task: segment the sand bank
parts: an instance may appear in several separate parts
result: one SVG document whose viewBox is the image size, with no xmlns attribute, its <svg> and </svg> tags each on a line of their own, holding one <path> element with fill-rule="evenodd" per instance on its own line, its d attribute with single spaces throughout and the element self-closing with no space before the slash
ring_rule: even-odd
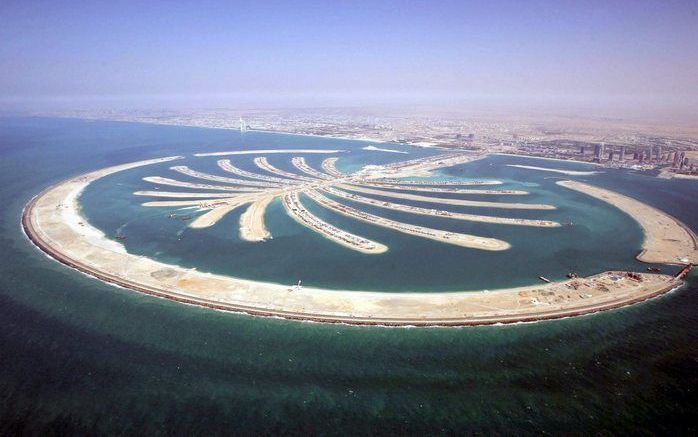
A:
<svg viewBox="0 0 698 437">
<path fill-rule="evenodd" d="M 307 177 L 286 171 L 278 168 L 274 166 L 269 163 L 266 157 L 258 157 L 254 159 L 254 163 L 261 169 L 276 175 L 284 177 L 289 179 L 307 182 L 315 182 L 316 180 L 312 178 Z"/>
<path fill-rule="evenodd" d="M 507 164 L 508 167 L 513 167 L 517 168 L 535 170 L 539 171 L 550 172 L 568 175 L 573 176 L 585 176 L 597 174 L 602 172 L 594 171 L 577 171 L 561 169 L 531 166 L 523 165 Z"/>
<path fill-rule="evenodd" d="M 333 179 L 334 177 L 328 174 L 323 173 L 315 169 L 308 165 L 303 157 L 293 157 L 292 162 L 293 166 L 304 173 L 311 176 L 315 178 L 326 180 Z"/>
<path fill-rule="evenodd" d="M 271 188 L 276 188 L 280 186 L 280 184 L 275 182 L 247 180 L 238 179 L 215 175 L 193 170 L 186 166 L 172 166 L 170 169 L 193 178 L 213 181 L 228 184 L 243 186 Z"/>
<path fill-rule="evenodd" d="M 360 203 L 371 205 L 376 207 L 416 214 L 467 221 L 513 225 L 543 227 L 560 227 L 559 223 L 547 220 L 523 219 L 469 214 L 433 209 L 417 207 L 410 205 L 401 204 L 369 198 L 349 193 L 329 187 L 324 187 L 323 191 L 339 197 Z"/>
<path fill-rule="evenodd" d="M 271 237 L 271 233 L 267 229 L 265 225 L 265 216 L 266 208 L 276 196 L 274 195 L 269 195 L 260 198 L 252 203 L 244 213 L 240 217 L 240 238 L 247 241 L 263 241 Z"/>
<path fill-rule="evenodd" d="M 642 226 L 645 236 L 641 253 L 636 257 L 641 261 L 652 263 L 684 264 L 688 262 L 698 264 L 698 239 L 693 231 L 685 225 L 670 215 L 630 197 L 592 185 L 576 181 L 558 181 L 557 184 L 586 194 L 611 204 L 625 212 L 636 220 Z"/>
<path fill-rule="evenodd" d="M 260 150 L 252 150 L 230 151 L 222 152 L 200 153 L 199 152 L 192 155 L 198 157 L 215 156 L 241 155 L 256 154 L 287 154 L 291 153 L 306 154 L 328 154 L 346 152 L 343 150 L 315 149 L 264 149 Z"/>
<path fill-rule="evenodd" d="M 332 158 L 328 158 L 324 160 L 321 165 L 322 169 L 328 174 L 335 177 L 345 177 L 349 175 L 340 172 L 336 167 L 336 163 L 338 158 L 334 157 Z"/>
<path fill-rule="evenodd" d="M 362 185 L 393 190 L 419 192 L 442 193 L 460 194 L 483 195 L 528 195 L 529 191 L 517 190 L 500 190 L 478 189 L 468 189 L 448 188 L 427 186 L 427 187 L 412 186 L 395 184 L 386 184 L 367 182 L 363 182 Z"/>
<path fill-rule="evenodd" d="M 388 250 L 387 246 L 352 233 L 340 229 L 328 223 L 323 221 L 306 209 L 301 203 L 297 191 L 285 194 L 282 199 L 285 208 L 290 217 L 300 224 L 318 233 L 326 238 L 350 249 L 358 251 L 367 254 L 377 254 L 386 252 Z"/>
<path fill-rule="evenodd" d="M 163 185 L 187 188 L 209 190 L 221 191 L 252 192 L 259 191 L 259 188 L 251 187 L 237 187 L 216 185 L 186 182 L 157 176 L 149 176 L 143 178 L 144 181 L 159 185 Z"/>
<path fill-rule="evenodd" d="M 362 148 L 362 150 L 373 151 L 403 154 L 408 154 L 410 153 L 406 151 L 396 150 L 394 149 L 380 148 L 373 146 L 367 146 Z"/>
<path fill-rule="evenodd" d="M 397 198 L 422 202 L 464 206 L 512 209 L 549 210 L 556 209 L 553 205 L 538 204 L 516 203 L 497 202 L 477 201 L 458 199 L 435 197 L 415 195 L 401 192 L 395 192 L 366 188 L 362 186 L 345 184 L 336 184 L 336 187 L 344 190 L 361 193 L 393 198 Z"/>
<path fill-rule="evenodd" d="M 337 202 L 322 195 L 318 192 L 313 190 L 308 190 L 303 193 L 322 206 L 335 212 L 373 225 L 390 229 L 399 232 L 444 243 L 481 250 L 496 251 L 507 250 L 511 246 L 506 242 L 501 240 L 473 235 L 440 230 L 396 221 L 368 213 Z"/>
</svg>

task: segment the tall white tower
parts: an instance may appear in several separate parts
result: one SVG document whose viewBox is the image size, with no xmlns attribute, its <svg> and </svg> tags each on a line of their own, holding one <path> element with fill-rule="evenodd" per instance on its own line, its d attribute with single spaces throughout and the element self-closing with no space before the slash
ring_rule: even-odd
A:
<svg viewBox="0 0 698 437">
<path fill-rule="evenodd" d="M 240 123 L 240 132 L 242 133 L 246 132 L 247 128 L 245 121 L 240 117 L 239 121 Z"/>
</svg>

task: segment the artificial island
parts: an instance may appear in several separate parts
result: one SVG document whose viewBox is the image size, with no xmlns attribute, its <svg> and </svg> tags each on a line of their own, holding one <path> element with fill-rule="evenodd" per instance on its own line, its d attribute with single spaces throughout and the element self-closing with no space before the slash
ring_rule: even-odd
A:
<svg viewBox="0 0 698 437">
<path fill-rule="evenodd" d="M 468 290 L 392 293 L 314 288 L 254 281 L 177 266 L 129 253 L 119 241 L 109 238 L 83 218 L 78 199 L 89 184 L 108 175 L 135 168 L 178 161 L 183 156 L 174 156 L 109 167 L 63 181 L 34 197 L 25 209 L 22 220 L 25 233 L 41 249 L 62 263 L 105 281 L 137 291 L 186 303 L 248 314 L 337 323 L 419 326 L 440 325 L 473 325 L 522 322 L 575 316 L 623 306 L 657 296 L 680 286 L 692 263 L 698 262 L 698 238 L 687 226 L 665 213 L 632 198 L 585 182 L 561 180 L 558 185 L 612 204 L 635 219 L 644 230 L 644 243 L 638 259 L 646 262 L 682 265 L 677 275 L 613 271 L 556 282 L 488 291 Z M 360 222 L 444 244 L 459 246 L 465 250 L 506 251 L 510 243 L 500 239 L 427 227 L 393 220 L 350 205 L 363 205 L 380 210 L 391 210 L 409 214 L 509 226 L 547 228 L 560 227 L 560 223 L 549 220 L 449 212 L 448 204 L 490 209 L 543 211 L 556 208 L 552 205 L 498 199 L 525 199 L 527 191 L 497 189 L 498 180 L 464 181 L 415 180 L 410 178 L 430 176 L 432 171 L 481 159 L 485 154 L 459 151 L 378 166 L 366 166 L 357 172 L 344 173 L 335 166 L 342 150 L 270 149 L 196 154 L 195 157 L 215 157 L 219 173 L 205 173 L 183 165 L 173 165 L 169 170 L 195 182 L 157 175 L 143 177 L 157 188 L 137 191 L 132 194 L 152 198 L 142 204 L 152 208 L 195 207 L 202 212 L 188 226 L 195 229 L 213 226 L 234 209 L 246 207 L 239 220 L 240 239 L 260 243 L 273 237 L 265 224 L 265 210 L 274 199 L 280 198 L 287 214 L 298 223 L 346 249 L 375 257 L 389 250 L 389 244 L 352 233 L 316 216 L 304 204 L 306 198 L 323 208 Z M 266 157 L 272 154 L 289 154 L 293 172 L 273 166 Z M 254 155 L 255 173 L 235 166 L 234 158 L 243 154 Z M 316 169 L 304 159 L 304 154 L 328 154 Z M 439 197 L 443 194 L 490 196 L 496 201 Z M 431 208 L 408 205 L 403 200 L 432 204 Z"/>
</svg>

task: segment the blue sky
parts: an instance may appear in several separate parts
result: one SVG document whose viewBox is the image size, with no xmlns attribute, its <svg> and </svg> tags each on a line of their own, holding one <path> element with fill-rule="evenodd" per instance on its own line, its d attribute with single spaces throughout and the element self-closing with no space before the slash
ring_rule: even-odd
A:
<svg viewBox="0 0 698 437">
<path fill-rule="evenodd" d="M 698 101 L 698 1 L 430 1 L 372 1 L 222 2 L 218 1 L 124 2 L 19 1 L 7 0 L 0 3 L 0 99 L 9 102 L 49 99 L 109 99 L 114 102 L 196 98 L 222 104 L 231 101 L 317 102 L 406 99 L 419 102 L 474 98 L 500 100 L 549 99 L 554 102 L 578 99 L 631 103 L 654 102 L 692 108 Z"/>
</svg>

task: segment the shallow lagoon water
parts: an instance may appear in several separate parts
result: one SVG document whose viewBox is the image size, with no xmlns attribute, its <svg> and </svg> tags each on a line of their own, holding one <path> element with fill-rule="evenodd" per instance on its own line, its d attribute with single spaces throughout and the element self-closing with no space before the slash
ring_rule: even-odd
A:
<svg viewBox="0 0 698 437">
<path fill-rule="evenodd" d="M 554 220 L 566 225 L 559 228 L 540 228 L 471 222 L 409 214 L 343 200 L 342 202 L 373 214 L 408 223 L 505 240 L 513 246 L 509 251 L 490 252 L 443 244 L 357 221 L 326 210 L 302 195 L 302 201 L 311 212 L 341 228 L 387 245 L 388 253 L 368 256 L 335 244 L 295 222 L 277 202 L 268 210 L 269 228 L 274 238 L 263 243 L 244 242 L 238 237 L 238 219 L 246 207 L 239 208 L 213 227 L 205 229 L 188 229 L 184 221 L 168 218 L 170 213 L 193 216 L 203 213 L 191 208 L 144 208 L 141 203 L 156 199 L 132 195 L 136 190 L 154 190 L 191 192 L 195 190 L 156 185 L 142 180 L 146 176 L 162 176 L 190 182 L 200 181 L 169 169 L 173 165 L 186 165 L 199 171 L 226 176 L 216 165 L 217 157 L 192 157 L 186 146 L 177 150 L 186 160 L 135 169 L 103 178 L 88 187 L 81 198 L 82 209 L 89 221 L 110 236 L 126 234 L 125 247 L 131 252 L 199 270 L 268 282 L 295 284 L 300 278 L 306 286 L 359 290 L 399 291 L 431 291 L 492 289 L 531 284 L 541 275 L 560 280 L 571 270 L 587 275 L 614 268 L 620 269 L 643 268 L 635 259 L 642 243 L 642 232 L 636 222 L 612 206 L 556 185 L 558 178 L 546 173 L 515 169 L 505 165 L 521 158 L 497 156 L 443 170 L 436 177 L 449 179 L 502 180 L 505 184 L 491 188 L 523 189 L 531 193 L 525 196 L 416 193 L 428 197 L 447 197 L 496 202 L 551 203 L 557 210 L 522 210 L 444 205 L 447 210 L 486 215 Z M 319 168 L 322 160 L 329 156 L 339 156 L 339 162 L 351 168 L 424 156 L 439 152 L 411 147 L 409 155 L 363 151 L 363 143 L 323 139 L 321 143 L 310 145 L 307 137 L 286 135 L 282 147 L 287 149 L 316 147 L 342 149 L 347 152 L 329 155 L 306 155 L 310 165 Z M 268 149 L 266 134 L 231 132 L 230 136 L 244 149 Z M 292 154 L 270 154 L 270 163 L 287 171 L 297 171 L 290 162 Z M 264 173 L 253 164 L 254 155 L 232 155 L 229 159 L 244 169 Z M 374 198 L 432 208 L 442 208 L 437 204 L 369 195 Z M 230 150 L 218 145 L 213 151 Z"/>
<path fill-rule="evenodd" d="M 234 131 L 71 120 L 6 118 L 0 120 L 1 186 L 0 240 L 3 246 L 0 267 L 0 388 L 0 430 L 3 434 L 61 432 L 220 434 L 237 432 L 298 433 L 309 430 L 338 433 L 438 433 L 467 430 L 529 433 L 601 431 L 616 432 L 695 433 L 697 359 L 695 326 L 698 321 L 698 282 L 694 272 L 686 288 L 649 302 L 596 315 L 530 324 L 473 328 L 404 329 L 315 324 L 230 314 L 174 303 L 103 284 L 52 261 L 31 245 L 21 233 L 19 222 L 23 205 L 40 190 L 71 175 L 119 163 L 217 147 L 222 150 L 239 145 Z M 690 181 L 669 181 L 623 172 L 609 172 L 593 177 L 598 184 L 643 199 L 698 229 L 697 183 Z M 521 169 L 502 169 L 483 160 L 463 167 L 487 166 L 489 176 L 540 186 L 542 196 L 554 196 L 545 175 Z M 268 215 L 272 232 L 313 248 L 325 241 L 312 241 L 275 205 Z M 620 213 L 600 203 L 589 209 L 589 221 L 609 208 L 621 227 L 610 226 L 608 232 L 637 245 L 640 231 Z M 237 216 L 233 214 L 210 231 L 235 238 Z M 607 244 L 597 256 L 633 265 L 633 250 L 607 253 Z M 281 147 L 296 136 L 257 134 L 269 148 Z M 175 223 L 162 220 L 163 234 L 176 238 Z M 567 193 L 564 202 L 594 203 L 592 199 Z M 299 137 L 322 148 L 336 140 Z M 606 268 L 609 262 L 578 259 L 581 264 Z M 567 163 L 535 161 L 535 165 L 560 168 Z M 403 244 L 396 233 L 385 240 L 391 247 Z M 466 282 L 455 274 L 443 288 Z M 530 273 L 513 271 L 510 276 L 528 280 Z M 306 275 L 291 268 L 279 277 Z M 567 255 L 577 259 L 588 255 L 583 250 Z M 382 234 L 382 230 L 366 226 L 364 231 Z M 385 287 L 373 281 L 360 286 Z M 492 164 L 509 157 L 491 157 Z M 568 269 L 561 261 L 554 271 Z M 346 284 L 352 279 L 348 273 L 341 279 Z M 331 281 L 331 275 L 314 281 Z M 125 209 L 132 199 L 123 199 Z"/>
</svg>

